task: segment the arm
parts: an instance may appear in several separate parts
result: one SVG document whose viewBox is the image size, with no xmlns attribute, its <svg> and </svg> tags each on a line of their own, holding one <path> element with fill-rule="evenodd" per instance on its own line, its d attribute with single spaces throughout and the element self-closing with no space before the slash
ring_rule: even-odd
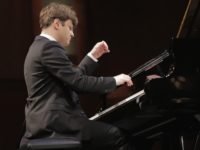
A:
<svg viewBox="0 0 200 150">
<path fill-rule="evenodd" d="M 109 51 L 108 46 L 106 42 L 104 41 L 102 41 L 95 44 L 95 45 L 89 53 L 84 58 L 79 65 L 80 69 L 82 69 L 83 70 L 85 74 L 89 75 L 92 74 L 97 67 L 98 66 L 98 62 L 97 64 L 99 58 L 103 56 L 105 54 L 110 52 L 110 49 Z"/>
<path fill-rule="evenodd" d="M 42 54 L 42 63 L 49 72 L 54 76 L 60 80 L 67 86 L 75 90 L 85 92 L 89 92 L 106 93 L 111 91 L 115 89 L 116 87 L 116 83 L 114 78 L 112 77 L 98 77 L 88 76 L 84 73 L 83 69 L 73 67 L 73 65 L 69 59 L 65 54 L 64 51 L 59 45 L 50 43 L 45 48 Z"/>
<path fill-rule="evenodd" d="M 82 70 L 84 74 L 89 75 L 91 75 L 95 70 L 98 66 L 98 63 L 93 60 L 92 58 L 87 55 L 86 55 L 80 63 L 78 67 Z"/>
<path fill-rule="evenodd" d="M 93 62 L 97 62 L 99 58 L 103 56 L 105 54 L 110 52 L 110 51 L 106 42 L 104 41 L 100 41 L 102 42 L 98 42 L 88 54 L 88 57 L 90 57 L 90 62 L 92 58 Z M 114 78 L 116 82 L 117 87 L 118 86 L 124 84 L 126 84 L 128 86 L 132 86 L 133 84 L 132 80 L 131 80 L 130 76 L 129 76 L 125 74 L 120 74 L 114 77 Z M 90 73 L 93 68 L 93 71 L 95 67 L 92 67 L 92 65 L 86 69 L 84 70 L 87 70 L 88 73 L 90 69 Z M 86 57 L 83 59 L 86 60 L 85 58 L 88 58 Z M 85 63 L 80 63 L 83 64 L 87 64 Z M 86 65 L 84 65 L 85 67 L 86 68 Z M 87 61 L 82 61 L 85 62 Z"/>
</svg>

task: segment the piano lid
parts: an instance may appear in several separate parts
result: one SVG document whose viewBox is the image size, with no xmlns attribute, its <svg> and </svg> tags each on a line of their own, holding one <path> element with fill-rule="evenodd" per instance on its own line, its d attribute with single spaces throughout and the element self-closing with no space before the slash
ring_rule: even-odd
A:
<svg viewBox="0 0 200 150">
<path fill-rule="evenodd" d="M 189 0 L 182 20 L 177 33 L 176 37 L 172 39 L 170 45 L 170 49 L 174 55 L 174 61 L 176 67 L 176 71 L 183 73 L 186 72 L 190 73 L 194 72 L 199 71 L 199 64 L 198 51 L 200 48 L 199 42 L 200 40 L 200 10 L 199 12 L 200 6 L 200 0 Z"/>
<path fill-rule="evenodd" d="M 195 38 L 200 37 L 200 11 L 199 13 L 200 5 L 200 0 L 189 0 L 188 3 L 187 7 L 186 9 L 182 20 L 177 34 L 176 37 L 177 38 Z"/>
</svg>

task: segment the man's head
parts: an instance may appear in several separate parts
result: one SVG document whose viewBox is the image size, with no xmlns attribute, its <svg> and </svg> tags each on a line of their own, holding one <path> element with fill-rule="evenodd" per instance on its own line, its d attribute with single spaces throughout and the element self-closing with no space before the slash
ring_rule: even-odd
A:
<svg viewBox="0 0 200 150">
<path fill-rule="evenodd" d="M 40 26 L 42 30 L 47 32 L 49 33 L 56 38 L 57 41 L 64 46 L 65 46 L 69 45 L 71 38 L 72 37 L 74 36 L 73 31 L 73 27 L 77 25 L 78 21 L 76 14 L 74 10 L 68 6 L 64 4 L 58 3 L 50 3 L 41 10 L 40 15 Z"/>
</svg>

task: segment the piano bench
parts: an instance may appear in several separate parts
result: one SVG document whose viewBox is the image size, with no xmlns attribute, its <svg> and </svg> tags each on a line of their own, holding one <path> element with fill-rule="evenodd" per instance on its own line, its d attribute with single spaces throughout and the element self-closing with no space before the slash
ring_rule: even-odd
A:
<svg viewBox="0 0 200 150">
<path fill-rule="evenodd" d="M 78 140 L 74 138 L 70 137 L 65 137 L 67 138 L 48 138 L 38 139 L 34 139 L 30 141 L 25 145 L 24 145 L 19 149 L 22 150 L 80 150 L 81 148 L 81 142 Z"/>
</svg>

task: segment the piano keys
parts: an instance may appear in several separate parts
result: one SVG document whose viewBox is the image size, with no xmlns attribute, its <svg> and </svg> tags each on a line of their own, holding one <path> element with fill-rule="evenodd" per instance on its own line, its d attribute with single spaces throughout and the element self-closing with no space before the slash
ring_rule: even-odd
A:
<svg viewBox="0 0 200 150">
<path fill-rule="evenodd" d="M 120 108 L 131 103 L 132 102 L 137 105 L 138 104 L 139 106 L 140 101 L 140 97 L 144 95 L 145 94 L 144 90 L 142 90 L 138 92 L 137 93 L 130 96 L 114 105 L 100 112 L 89 118 L 91 120 L 99 120 L 103 118 L 104 117 L 109 115 L 115 111 L 116 111 Z"/>
</svg>

